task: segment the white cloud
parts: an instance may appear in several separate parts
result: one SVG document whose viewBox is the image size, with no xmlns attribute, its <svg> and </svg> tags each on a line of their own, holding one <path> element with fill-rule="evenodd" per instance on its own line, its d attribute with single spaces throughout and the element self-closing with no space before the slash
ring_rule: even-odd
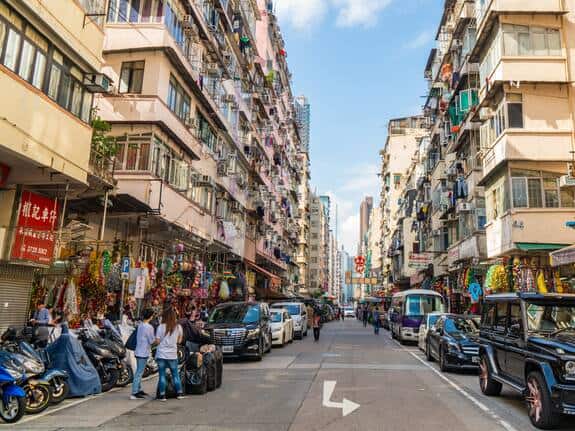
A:
<svg viewBox="0 0 575 431">
<path fill-rule="evenodd" d="M 425 46 L 433 40 L 433 35 L 432 31 L 428 30 L 424 30 L 418 34 L 415 38 L 405 44 L 405 47 L 411 49 L 417 49 Z"/>
<path fill-rule="evenodd" d="M 327 5 L 326 0 L 282 0 L 277 2 L 276 9 L 279 18 L 282 22 L 286 22 L 298 29 L 305 29 L 320 23 L 327 9 Z"/>
<path fill-rule="evenodd" d="M 349 27 L 358 26 L 369 27 L 373 26 L 377 23 L 378 13 L 387 7 L 391 2 L 391 0 L 333 0 L 335 6 L 337 10 L 337 15 L 336 24 L 341 27 Z"/>
<path fill-rule="evenodd" d="M 279 18 L 282 23 L 287 23 L 297 29 L 308 29 L 320 24 L 326 14 L 330 9 L 334 12 L 336 19 L 336 25 L 340 27 L 348 27 L 361 26 L 367 28 L 376 24 L 379 12 L 385 9 L 393 0 L 281 0 L 276 3 L 276 12 Z"/>
<path fill-rule="evenodd" d="M 378 175 L 379 169 L 377 165 L 373 164 L 366 164 L 364 165 L 359 165 L 351 168 L 345 172 L 345 177 L 349 179 L 341 186 L 341 191 L 352 192 L 360 192 L 365 195 L 373 194 L 378 190 L 380 183 Z"/>
</svg>

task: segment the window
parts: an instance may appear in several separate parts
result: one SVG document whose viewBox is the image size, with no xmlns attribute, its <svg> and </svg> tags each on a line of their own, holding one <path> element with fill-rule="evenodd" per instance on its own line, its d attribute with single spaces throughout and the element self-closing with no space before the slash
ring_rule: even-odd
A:
<svg viewBox="0 0 575 431">
<path fill-rule="evenodd" d="M 496 309 L 496 316 L 494 328 L 496 331 L 500 331 L 502 332 L 506 330 L 507 314 L 508 304 L 506 303 L 498 303 Z"/>
<path fill-rule="evenodd" d="M 511 128 L 524 128 L 523 113 L 522 95 L 517 93 L 507 93 L 499 104 L 492 117 L 485 122 L 481 127 L 480 134 L 480 144 L 482 148 L 489 148 L 506 129 Z"/>
<path fill-rule="evenodd" d="M 489 192 L 487 201 L 486 202 L 487 208 L 486 208 L 489 221 L 490 220 L 494 220 L 501 217 L 508 208 L 506 197 L 505 183 L 506 182 L 502 181 L 498 184 Z"/>
<path fill-rule="evenodd" d="M 510 335 L 516 336 L 523 332 L 522 321 L 522 315 L 521 308 L 520 304 L 511 304 L 510 306 L 509 325 Z"/>
<path fill-rule="evenodd" d="M 198 136 L 202 143 L 207 146 L 210 150 L 215 151 L 217 144 L 217 136 L 208 122 L 202 114 L 198 110 L 197 112 L 198 132 Z"/>
<path fill-rule="evenodd" d="M 191 101 L 190 97 L 183 88 L 176 80 L 172 75 L 169 82 L 168 98 L 167 102 L 168 106 L 173 113 L 179 118 L 184 121 L 189 118 L 190 112 Z"/>
<path fill-rule="evenodd" d="M 490 304 L 485 307 L 483 319 L 483 326 L 490 328 L 491 328 L 495 325 L 495 321 L 496 305 L 494 304 Z"/>
<path fill-rule="evenodd" d="M 10 28 L 8 32 L 4 57 L 4 65 L 10 69 L 14 71 L 16 70 L 17 59 L 20 48 L 20 44 L 21 36 L 18 32 L 11 28 Z"/>
<path fill-rule="evenodd" d="M 557 56 L 561 55 L 561 47 L 560 34 L 558 29 L 554 29 L 531 26 L 533 27 L 526 26 L 507 24 L 502 25 L 503 41 L 503 55 L 508 56 Z"/>
<path fill-rule="evenodd" d="M 512 128 L 523 128 L 523 117 L 522 94 L 511 94 L 507 94 L 507 127 Z"/>
<path fill-rule="evenodd" d="M 558 183 L 559 175 L 537 171 L 521 170 L 511 170 L 512 200 L 514 208 L 544 208 L 573 207 L 575 204 L 573 197 L 573 191 L 561 190 Z"/>
<path fill-rule="evenodd" d="M 144 61 L 134 61 L 130 62 L 122 62 L 120 81 L 119 90 L 120 93 L 135 93 L 140 94 L 142 91 L 142 87 L 144 68 Z"/>
<path fill-rule="evenodd" d="M 164 15 L 164 6 L 165 0 L 110 0 L 108 9 L 107 20 L 110 23 L 123 23 L 128 22 L 132 23 L 145 22 L 161 22 Z"/>
</svg>

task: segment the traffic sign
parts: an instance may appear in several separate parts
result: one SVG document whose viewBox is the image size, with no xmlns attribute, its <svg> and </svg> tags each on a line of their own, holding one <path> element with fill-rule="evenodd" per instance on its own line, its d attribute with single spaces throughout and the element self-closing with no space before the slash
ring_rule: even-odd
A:
<svg viewBox="0 0 575 431">
<path fill-rule="evenodd" d="M 122 262 L 121 271 L 122 279 L 127 279 L 129 278 L 130 268 L 130 258 L 126 256 L 127 257 L 123 257 Z"/>
</svg>

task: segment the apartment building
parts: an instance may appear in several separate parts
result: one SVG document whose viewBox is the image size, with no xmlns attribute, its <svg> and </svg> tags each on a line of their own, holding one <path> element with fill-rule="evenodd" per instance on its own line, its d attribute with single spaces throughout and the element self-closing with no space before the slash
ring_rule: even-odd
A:
<svg viewBox="0 0 575 431">
<path fill-rule="evenodd" d="M 425 70 L 429 91 L 424 110 L 429 123 L 429 137 L 421 140 L 413 164 L 409 170 L 402 203 L 406 210 L 403 224 L 411 222 L 415 237 L 396 236 L 397 244 L 413 248 L 413 262 L 409 285 L 435 288 L 449 296 L 452 311 L 463 311 L 473 303 L 468 291 L 471 282 L 479 282 L 487 292 L 507 289 L 536 290 L 534 279 L 544 280 L 547 290 L 562 291 L 559 270 L 549 267 L 549 253 L 574 242 L 575 234 L 568 226 L 575 203 L 572 182 L 573 119 L 572 68 L 570 61 L 573 55 L 571 17 L 575 10 L 575 1 L 447 0 L 445 4 L 436 39 L 436 47 L 431 51 Z M 495 280 L 489 275 L 495 271 L 508 273 L 507 281 Z M 416 194 L 413 207 L 409 203 L 410 192 Z M 384 242 L 392 237 L 384 232 Z"/>
<path fill-rule="evenodd" d="M 381 161 L 381 168 L 380 175 L 382 182 L 379 230 L 381 234 L 379 260 L 378 264 L 383 273 L 384 287 L 388 287 L 392 284 L 405 285 L 405 278 L 398 268 L 406 261 L 398 258 L 404 255 L 405 250 L 410 251 L 408 245 L 404 244 L 402 215 L 400 209 L 404 200 L 408 200 L 406 189 L 408 170 L 413 162 L 413 158 L 419 146 L 422 137 L 428 135 L 427 120 L 421 116 L 415 116 L 390 120 L 388 127 L 387 139 L 384 149 L 380 151 Z M 413 191 L 410 195 L 413 202 Z"/>
<path fill-rule="evenodd" d="M 9 325 L 20 325 L 26 322 L 34 274 L 38 270 L 50 265 L 61 246 L 60 229 L 67 199 L 80 195 L 92 185 L 92 167 L 90 163 L 92 132 L 90 118 L 94 94 L 106 90 L 107 80 L 99 73 L 102 67 L 103 23 L 104 2 L 68 0 L 49 2 L 34 0 L 1 0 L 0 5 L 0 86 L 3 102 L 0 107 L 0 293 L 3 305 L 0 311 L 0 330 Z"/>
<path fill-rule="evenodd" d="M 360 228 L 359 237 L 358 254 L 364 254 L 366 247 L 368 239 L 366 235 L 368 231 L 370 223 L 370 218 L 373 207 L 373 197 L 367 196 L 362 201 L 360 205 Z"/>
<path fill-rule="evenodd" d="M 329 284 L 329 225 L 328 212 L 321 198 L 312 192 L 310 195 L 310 213 L 309 262 L 309 290 L 311 295 L 327 291 Z"/>
</svg>

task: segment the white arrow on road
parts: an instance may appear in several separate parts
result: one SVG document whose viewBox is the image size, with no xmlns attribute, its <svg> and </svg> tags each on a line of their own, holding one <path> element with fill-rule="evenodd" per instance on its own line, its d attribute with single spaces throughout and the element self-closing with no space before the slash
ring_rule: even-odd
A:
<svg viewBox="0 0 575 431">
<path fill-rule="evenodd" d="M 323 406 L 330 408 L 337 408 L 341 409 L 344 417 L 350 414 L 356 410 L 360 407 L 360 405 L 343 397 L 343 402 L 341 403 L 334 402 L 330 400 L 335 388 L 337 381 L 324 381 L 323 392 Z"/>
</svg>

